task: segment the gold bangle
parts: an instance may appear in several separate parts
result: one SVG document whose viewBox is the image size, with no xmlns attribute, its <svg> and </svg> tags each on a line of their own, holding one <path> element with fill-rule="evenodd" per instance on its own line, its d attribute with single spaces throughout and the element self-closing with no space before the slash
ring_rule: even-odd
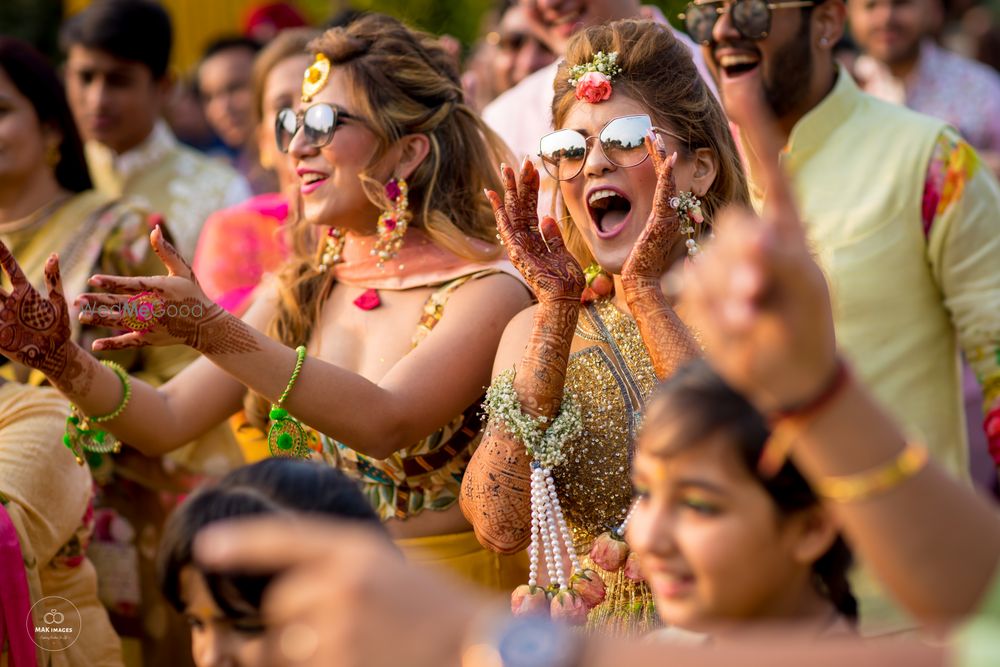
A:
<svg viewBox="0 0 1000 667">
<path fill-rule="evenodd" d="M 864 500 L 888 491 L 914 476 L 924 468 L 928 460 L 928 453 L 925 446 L 910 443 L 891 461 L 884 465 L 855 474 L 822 478 L 815 481 L 813 485 L 818 495 L 833 502 L 843 503 Z"/>
</svg>

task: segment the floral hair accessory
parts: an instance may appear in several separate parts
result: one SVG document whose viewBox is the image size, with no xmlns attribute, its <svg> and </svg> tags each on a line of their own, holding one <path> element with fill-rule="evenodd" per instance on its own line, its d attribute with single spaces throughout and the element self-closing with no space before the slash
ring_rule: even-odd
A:
<svg viewBox="0 0 1000 667">
<path fill-rule="evenodd" d="M 330 60 L 323 53 L 317 53 L 313 64 L 305 70 L 302 86 L 302 102 L 307 103 L 311 101 L 313 97 L 325 87 L 330 73 L 331 65 Z"/>
<path fill-rule="evenodd" d="M 612 91 L 611 83 L 614 77 L 619 75 L 623 71 L 617 66 L 618 52 L 606 53 L 602 51 L 598 51 L 590 62 L 573 66 L 570 70 L 569 84 L 576 87 L 575 97 L 593 104 L 609 99 Z"/>
</svg>

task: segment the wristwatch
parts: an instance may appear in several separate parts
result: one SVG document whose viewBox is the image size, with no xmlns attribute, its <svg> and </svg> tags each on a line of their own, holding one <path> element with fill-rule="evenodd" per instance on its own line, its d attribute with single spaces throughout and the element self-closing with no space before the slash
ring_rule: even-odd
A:
<svg viewBox="0 0 1000 667">
<path fill-rule="evenodd" d="M 578 667 L 582 658 L 583 636 L 572 632 L 568 627 L 545 616 L 508 617 L 493 624 L 487 632 L 480 634 L 479 640 L 469 644 L 463 654 L 462 667 Z"/>
</svg>

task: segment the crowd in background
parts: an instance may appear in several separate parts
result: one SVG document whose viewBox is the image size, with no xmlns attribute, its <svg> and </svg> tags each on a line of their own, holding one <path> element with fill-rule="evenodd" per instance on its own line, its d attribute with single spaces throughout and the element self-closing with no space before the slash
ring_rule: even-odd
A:
<svg viewBox="0 0 1000 667">
<path fill-rule="evenodd" d="M 340 9 L 319 25 L 291 1 L 258 5 L 208 43 L 190 72 L 170 67 L 176 25 L 154 0 L 96 0 L 59 23 L 57 51 L 7 34 L 0 10 L 0 257 L 0 648 L 4 665 L 385 665 L 838 664 L 987 665 L 1000 661 L 997 570 L 1000 524 L 1000 9 L 970 0 L 843 0 L 699 2 L 667 9 L 630 0 L 503 0 L 484 13 L 475 43 L 420 32 L 374 10 Z M 130 305 L 203 312 L 191 317 L 128 315 Z M 67 618 L 73 640 L 45 635 L 54 617 Z M 483 591 L 512 592 L 513 618 Z"/>
</svg>

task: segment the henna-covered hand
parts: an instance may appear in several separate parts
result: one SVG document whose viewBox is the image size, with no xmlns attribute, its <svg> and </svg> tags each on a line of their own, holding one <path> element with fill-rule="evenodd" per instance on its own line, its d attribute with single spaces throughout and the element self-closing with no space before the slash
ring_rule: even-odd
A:
<svg viewBox="0 0 1000 667">
<path fill-rule="evenodd" d="M 123 330 L 132 329 L 129 333 L 94 341 L 94 350 L 104 350 L 183 344 L 209 355 L 254 352 L 260 349 L 251 328 L 206 297 L 189 266 L 175 249 L 163 236 L 161 228 L 157 227 L 151 234 L 152 247 L 168 270 L 168 276 L 138 277 L 133 278 L 101 275 L 91 277 L 91 285 L 105 289 L 110 292 L 85 294 L 78 298 L 81 322 Z M 138 320 L 142 325 L 141 330 L 135 325 Z"/>
<path fill-rule="evenodd" d="M 539 175 L 531 160 L 524 160 L 519 184 L 511 167 L 502 164 L 501 170 L 505 191 L 503 202 L 493 190 L 485 192 L 494 209 L 499 234 L 508 251 L 511 262 L 517 267 L 540 302 L 570 301 L 578 304 L 586 282 L 583 270 L 566 248 L 557 224 L 551 217 L 545 217 L 539 225 L 537 211 Z"/>
<path fill-rule="evenodd" d="M 669 204 L 677 193 L 673 170 L 677 157 L 676 152 L 668 157 L 662 138 L 652 130 L 645 141 L 657 174 L 657 181 L 652 210 L 642 233 L 637 240 L 623 266 L 622 273 L 623 287 L 627 290 L 633 286 L 648 285 L 651 281 L 657 283 L 668 269 L 677 244 L 681 241 L 681 222 L 677 210 Z"/>
<path fill-rule="evenodd" d="M 639 328 L 641 337 L 649 353 L 657 377 L 662 380 L 668 377 L 686 361 L 699 355 L 699 348 L 694 338 L 672 308 L 660 288 L 661 278 L 668 268 L 675 249 L 681 238 L 681 222 L 676 209 L 670 205 L 670 200 L 676 196 L 676 185 L 673 174 L 677 153 L 667 157 L 662 139 L 658 136 L 647 136 L 646 141 L 658 175 L 653 209 L 645 228 L 633 247 L 623 267 L 622 282 L 626 300 Z"/>
<path fill-rule="evenodd" d="M 10 293 L 0 289 L 0 351 L 8 358 L 30 368 L 40 370 L 59 388 L 69 390 L 86 390 L 90 380 L 87 368 L 77 360 L 71 337 L 68 308 L 63 292 L 57 254 L 52 254 L 46 262 L 44 276 L 48 297 L 43 297 L 29 282 L 8 248 L 0 241 L 0 263 L 9 277 L 11 285 Z"/>
</svg>

